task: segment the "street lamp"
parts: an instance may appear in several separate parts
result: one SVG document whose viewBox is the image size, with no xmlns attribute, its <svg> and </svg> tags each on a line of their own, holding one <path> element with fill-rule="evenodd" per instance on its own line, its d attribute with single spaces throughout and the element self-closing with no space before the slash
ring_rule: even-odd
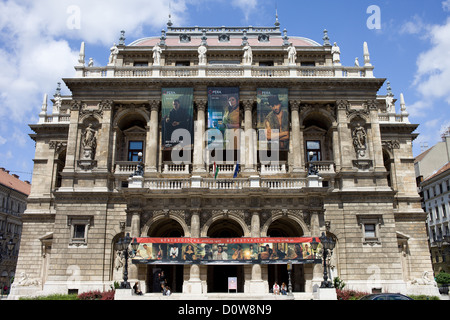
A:
<svg viewBox="0 0 450 320">
<path fill-rule="evenodd" d="M 128 232 L 125 237 L 120 239 L 119 240 L 116 244 L 116 249 L 123 252 L 123 255 L 125 259 L 125 263 L 123 273 L 123 280 L 124 280 L 121 284 L 121 289 L 131 289 L 130 283 L 128 281 L 128 258 L 129 256 L 133 257 L 139 245 L 135 237 L 132 242 L 132 239 L 130 237 Z M 129 246 L 131 242 L 132 251 L 131 249 L 129 252 Z"/>
<path fill-rule="evenodd" d="M 11 254 L 14 249 L 15 245 L 15 244 L 11 238 L 8 243 L 7 242 L 6 247 L 7 248 L 3 249 L 4 243 L 6 240 L 7 239 L 3 237 L 3 234 L 0 234 L 0 262 L 3 261 L 3 254 L 7 255 Z"/>
<path fill-rule="evenodd" d="M 439 254 L 443 256 L 444 255 L 450 255 L 450 246 L 449 248 L 450 242 L 450 234 L 446 234 L 443 236 L 437 236 L 437 238 L 434 243 L 437 246 Z M 448 246 L 446 248 L 442 249 L 444 245 Z"/>
<path fill-rule="evenodd" d="M 312 151 L 310 151 L 308 155 L 309 165 L 308 172 L 308 176 L 313 175 L 315 176 L 318 175 L 318 171 L 315 167 L 314 169 L 314 163 L 313 165 L 312 161 L 314 154 L 314 152 Z"/>
<path fill-rule="evenodd" d="M 289 291 L 288 295 L 291 296 L 292 296 L 292 289 L 291 276 L 292 266 L 292 262 L 288 262 L 287 267 L 288 274 L 289 278 L 288 287 L 288 293 Z"/>
<path fill-rule="evenodd" d="M 320 288 L 332 288 L 333 286 L 332 282 L 328 281 L 327 266 L 326 260 L 328 255 L 332 256 L 332 251 L 335 247 L 335 243 L 333 239 L 326 236 L 323 232 L 320 238 L 319 237 L 320 242 L 322 245 L 323 265 L 324 271 L 324 280 L 321 284 Z M 317 244 L 316 247 L 317 249 Z"/>
</svg>

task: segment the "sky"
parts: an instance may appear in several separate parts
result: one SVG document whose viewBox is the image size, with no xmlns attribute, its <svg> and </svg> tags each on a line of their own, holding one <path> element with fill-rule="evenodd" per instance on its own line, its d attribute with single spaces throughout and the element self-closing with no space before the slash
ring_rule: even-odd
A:
<svg viewBox="0 0 450 320">
<path fill-rule="evenodd" d="M 277 11 L 281 29 L 286 29 L 289 36 L 302 36 L 322 43 L 323 31 L 327 28 L 331 43 L 337 42 L 341 50 L 341 61 L 344 66 L 353 66 L 356 57 L 363 61 L 363 43 L 367 41 L 375 76 L 389 81 L 396 99 L 397 114 L 400 107 L 400 94 L 403 92 L 411 123 L 418 124 L 419 137 L 413 142 L 413 156 L 419 155 L 425 146 L 431 147 L 441 140 L 440 135 L 450 124 L 450 0 L 324 0 L 320 1 L 286 0 L 132 0 L 126 1 L 110 0 L 0 0 L 0 166 L 20 176 L 22 180 L 31 181 L 35 151 L 35 143 L 29 136 L 32 132 L 29 125 L 37 123 L 44 95 L 48 94 L 51 99 L 63 78 L 76 76 L 74 67 L 77 63 L 81 42 L 86 42 L 86 61 L 92 57 L 96 66 L 105 66 L 108 61 L 111 45 L 119 42 L 120 31 L 125 30 L 126 44 L 144 37 L 161 35 L 161 29 L 166 29 L 169 13 L 174 26 L 274 26 Z M 62 84 L 62 94 L 70 96 L 70 91 Z M 379 91 L 380 96 L 387 93 L 385 84 Z"/>
</svg>

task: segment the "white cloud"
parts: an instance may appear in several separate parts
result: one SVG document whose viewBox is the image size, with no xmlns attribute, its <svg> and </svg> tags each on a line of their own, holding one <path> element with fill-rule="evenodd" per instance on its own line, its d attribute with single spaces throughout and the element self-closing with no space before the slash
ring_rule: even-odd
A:
<svg viewBox="0 0 450 320">
<path fill-rule="evenodd" d="M 134 0 L 126 3 L 116 0 L 77 0 L 38 0 L 7 0 L 0 3 L 0 117 L 18 122 L 25 122 L 39 110 L 43 93 L 53 94 L 57 83 L 61 78 L 73 75 L 78 56 L 79 46 L 82 40 L 89 44 L 102 45 L 109 49 L 113 42 L 118 42 L 121 29 L 136 37 L 159 30 L 167 21 L 169 13 L 168 1 L 162 0 L 152 0 L 150 5 L 148 0 Z M 172 16 L 181 22 L 181 16 L 186 10 L 185 0 L 172 1 Z M 105 61 L 110 53 L 105 51 Z"/>
<path fill-rule="evenodd" d="M 450 0 L 447 0 L 443 2 L 442 5 L 444 10 L 446 11 L 450 11 Z"/>
<path fill-rule="evenodd" d="M 429 27 L 429 25 L 424 22 L 422 18 L 418 15 L 414 15 L 411 19 L 412 20 L 408 21 L 401 26 L 399 32 L 401 34 L 408 34 L 417 35 L 423 33 L 424 31 L 426 32 Z"/>
<path fill-rule="evenodd" d="M 258 2 L 258 0 L 232 0 L 231 4 L 232 4 L 233 7 L 236 7 L 243 11 L 246 21 L 248 21 L 250 13 L 253 13 L 257 6 Z"/>
<path fill-rule="evenodd" d="M 448 59 L 450 52 L 450 17 L 444 25 L 436 25 L 431 27 L 428 35 L 431 43 L 431 48 L 427 51 L 419 55 L 417 62 L 417 71 L 415 77 L 414 84 L 417 88 L 418 92 L 425 98 L 430 99 L 443 99 L 449 103 L 450 103 L 450 86 L 448 85 L 450 82 L 450 59 Z"/>
</svg>

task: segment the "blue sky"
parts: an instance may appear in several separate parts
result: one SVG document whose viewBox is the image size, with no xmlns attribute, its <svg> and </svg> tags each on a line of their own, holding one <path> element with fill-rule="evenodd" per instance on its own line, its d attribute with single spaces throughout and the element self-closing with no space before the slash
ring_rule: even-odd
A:
<svg viewBox="0 0 450 320">
<path fill-rule="evenodd" d="M 288 35 L 308 37 L 322 44 L 323 30 L 327 28 L 331 42 L 337 42 L 341 50 L 342 65 L 352 66 L 356 56 L 363 62 L 363 42 L 367 41 L 375 76 L 389 80 L 396 99 L 400 99 L 400 93 L 404 94 L 411 123 L 421 124 L 416 132 L 420 134 L 413 144 L 413 155 L 417 156 L 421 150 L 421 145 L 425 143 L 430 147 L 439 141 L 442 129 L 450 125 L 449 105 L 450 97 L 450 0 L 372 0 L 314 1 L 294 0 L 171 0 L 170 9 L 174 26 L 273 26 L 276 8 L 282 29 L 287 29 Z M 111 45 L 118 42 L 121 30 L 126 30 L 126 44 L 142 37 L 160 35 L 161 30 L 166 28 L 169 11 L 169 0 L 131 0 L 127 2 L 115 0 L 17 0 L 13 1 L 1 0 L 0 6 L 0 166 L 17 174 L 24 180 L 31 180 L 34 154 L 34 142 L 27 136 L 32 132 L 28 125 L 37 123 L 43 97 L 46 92 L 51 98 L 61 78 L 74 76 L 81 42 L 86 42 L 86 60 L 92 56 L 97 66 L 107 65 Z M 367 10 L 371 5 L 379 8 L 380 20 L 373 20 L 375 12 Z M 380 28 L 368 28 L 368 22 L 380 21 Z M 385 85 L 378 94 L 387 94 Z M 71 93 L 64 86 L 63 94 Z M 399 102 L 395 105 L 399 111 Z"/>
</svg>

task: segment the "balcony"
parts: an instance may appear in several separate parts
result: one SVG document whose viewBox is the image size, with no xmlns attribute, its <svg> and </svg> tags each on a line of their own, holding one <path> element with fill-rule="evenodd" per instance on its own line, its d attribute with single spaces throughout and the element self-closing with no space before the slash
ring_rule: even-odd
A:
<svg viewBox="0 0 450 320">
<path fill-rule="evenodd" d="M 219 170 L 219 174 L 215 178 L 214 164 L 208 165 L 206 173 L 201 176 L 192 172 L 191 165 L 183 164 L 176 164 L 168 162 L 160 166 L 161 170 L 157 173 L 155 177 L 148 177 L 140 178 L 142 182 L 142 188 L 155 192 L 159 191 L 191 189 L 228 190 L 239 190 L 248 189 L 259 190 L 263 189 L 276 190 L 299 190 L 308 186 L 308 178 L 306 177 L 307 167 L 306 168 L 304 177 L 290 177 L 286 163 L 284 162 L 275 165 L 271 164 L 258 164 L 258 170 L 246 177 L 238 177 L 234 178 L 234 173 L 236 169 L 236 164 L 220 163 L 215 165 Z M 132 175 L 137 171 L 137 162 L 119 161 L 116 162 L 114 174 L 116 179 L 116 188 L 120 190 L 129 187 L 127 183 Z M 314 167 L 318 170 L 320 175 L 327 181 L 334 179 L 335 170 L 334 163 L 330 161 L 313 162 Z"/>
</svg>

